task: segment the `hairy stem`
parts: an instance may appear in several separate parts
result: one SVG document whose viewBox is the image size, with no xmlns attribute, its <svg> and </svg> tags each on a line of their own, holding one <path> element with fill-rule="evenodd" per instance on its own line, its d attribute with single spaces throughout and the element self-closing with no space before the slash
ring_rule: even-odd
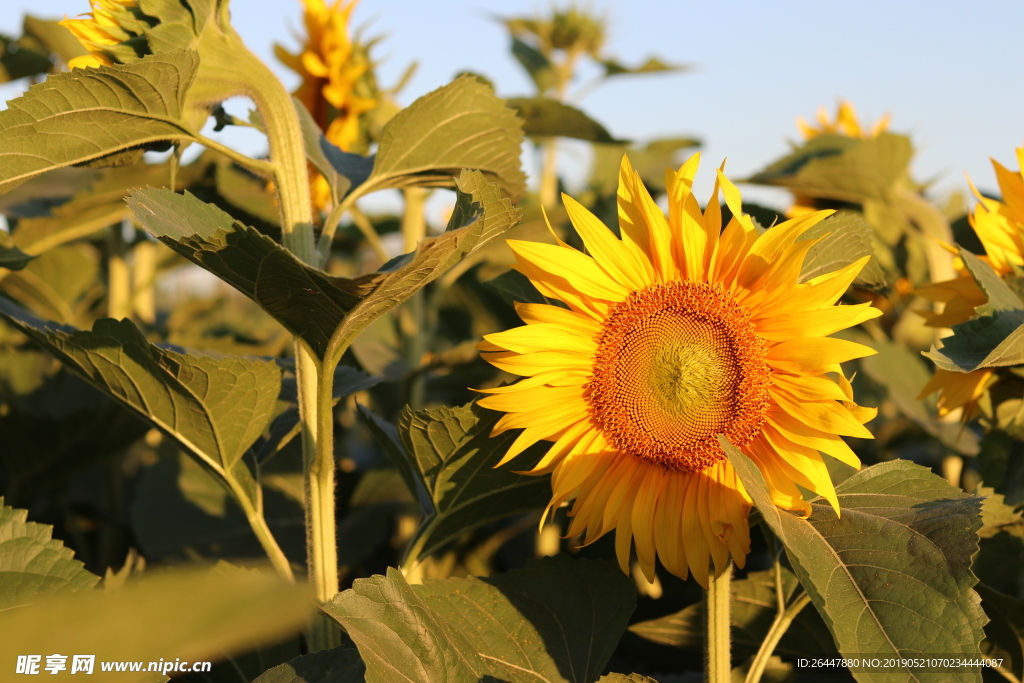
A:
<svg viewBox="0 0 1024 683">
<path fill-rule="evenodd" d="M 126 247 L 123 236 L 124 222 L 119 222 L 109 227 L 108 240 L 108 247 L 109 251 L 107 260 L 108 274 L 108 294 L 107 298 L 108 308 L 107 315 L 112 318 L 119 319 L 130 318 L 132 313 L 131 306 L 131 275 L 126 258 Z"/>
<path fill-rule="evenodd" d="M 420 367 L 428 344 L 428 328 L 427 313 L 424 300 L 425 292 L 421 289 L 412 296 L 400 313 L 404 338 L 404 345 L 407 365 L 415 370 Z M 412 187 L 403 190 L 405 204 L 402 221 L 402 230 L 405 253 L 412 252 L 426 235 L 426 224 L 424 214 L 424 205 L 429 192 L 423 188 Z M 407 382 L 407 403 L 413 409 L 422 408 L 424 395 L 424 374 L 414 372 Z"/>
<path fill-rule="evenodd" d="M 234 477 L 228 472 L 226 478 L 236 500 L 242 509 L 250 526 L 267 555 L 272 565 L 278 574 L 290 582 L 295 580 L 290 564 L 269 528 L 261 510 L 254 506 L 248 495 Z"/>
<path fill-rule="evenodd" d="M 732 566 L 731 562 L 723 574 L 716 579 L 711 577 L 706 597 L 705 613 L 706 617 L 706 683 L 729 683 L 731 679 L 730 600 L 730 589 Z"/>
<path fill-rule="evenodd" d="M 745 683 L 755 683 L 759 682 L 778 643 L 800 611 L 810 602 L 810 595 L 804 592 L 799 595 L 786 609 L 778 612 L 774 621 L 756 653 L 746 676 Z"/>
</svg>

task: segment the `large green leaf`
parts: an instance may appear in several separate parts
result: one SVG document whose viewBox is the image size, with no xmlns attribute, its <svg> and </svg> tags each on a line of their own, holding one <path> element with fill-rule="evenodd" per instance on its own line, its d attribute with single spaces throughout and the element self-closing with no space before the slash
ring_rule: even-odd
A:
<svg viewBox="0 0 1024 683">
<path fill-rule="evenodd" d="M 817 136 L 750 178 L 749 182 L 783 187 L 808 196 L 858 203 L 868 200 L 887 200 L 898 181 L 905 177 L 913 151 L 910 141 L 906 136 L 883 133 L 874 138 L 860 139 L 832 134 Z"/>
<path fill-rule="evenodd" d="M 59 541 L 51 538 L 52 527 L 26 521 L 27 511 L 4 506 L 4 499 L 0 496 L 0 614 L 13 607 L 34 604 L 51 596 L 61 596 L 92 589 L 100 579 L 84 569 L 83 563 L 74 559 L 74 552 L 66 547 Z"/>
<path fill-rule="evenodd" d="M 878 353 L 859 361 L 865 374 L 888 390 L 888 397 L 899 408 L 900 412 L 951 448 L 965 455 L 975 456 L 979 451 L 978 438 L 974 432 L 964 429 L 960 424 L 944 422 L 937 417 L 934 397 L 918 400 L 918 395 L 931 376 L 930 370 L 918 354 L 901 345 L 884 340 L 874 341 L 865 334 L 853 340 L 870 345 Z"/>
<path fill-rule="evenodd" d="M 464 532 L 482 524 L 543 507 L 550 499 L 550 485 L 548 477 L 525 476 L 511 471 L 524 469 L 513 465 L 494 468 L 517 436 L 510 432 L 491 438 L 490 433 L 501 414 L 471 404 L 454 408 L 445 407 L 416 411 L 406 408 L 398 422 L 399 444 L 380 422 L 364 413 L 377 437 L 406 478 L 412 492 L 419 497 L 426 514 L 410 546 L 414 561 L 431 554 Z M 538 445 L 519 457 L 536 460 L 541 449 Z"/>
<path fill-rule="evenodd" d="M 986 311 L 998 312 L 1019 311 L 1024 311 L 1024 303 L 1014 291 L 999 275 L 990 265 L 964 249 L 960 249 L 959 254 L 970 274 L 987 297 Z"/>
<path fill-rule="evenodd" d="M 222 565 L 212 569 L 153 572 L 113 592 L 87 591 L 12 610 L 0 611 L 0 661 L 13 663 L 17 656 L 31 653 L 96 654 L 96 665 L 89 681 L 124 681 L 153 680 L 153 673 L 101 672 L 100 661 L 174 661 L 178 658 L 188 662 L 215 660 L 265 644 L 277 642 L 301 629 L 311 615 L 312 605 L 306 588 L 285 583 L 282 579 L 260 572 Z"/>
<path fill-rule="evenodd" d="M 57 74 L 34 86 L 23 96 L 8 103 L 8 109 L 0 112 L 0 194 L 37 175 L 52 169 L 83 163 L 156 142 L 192 139 L 192 134 L 183 121 L 185 98 L 196 74 L 199 59 L 194 52 L 175 52 L 149 56 L 131 65 L 121 65 Z"/>
<path fill-rule="evenodd" d="M 338 647 L 320 651 L 298 657 L 267 671 L 254 680 L 253 683 L 364 683 L 365 668 L 357 650 L 347 647 Z"/>
<path fill-rule="evenodd" d="M 61 360 L 65 365 L 101 390 L 139 413 L 178 441 L 215 471 L 222 473 L 235 470 L 246 450 L 263 432 L 271 420 L 280 388 L 280 372 L 273 362 L 239 358 L 196 355 L 159 348 L 150 343 L 129 320 L 99 319 L 90 332 L 40 320 L 14 304 L 0 298 L 0 315 Z"/>
<path fill-rule="evenodd" d="M 489 181 L 478 171 L 463 170 L 456 180 L 457 200 L 445 232 L 439 236 L 421 240 L 415 251 L 392 260 L 380 270 L 384 277 L 373 291 L 355 306 L 335 332 L 331 352 L 339 358 L 339 353 L 363 329 L 386 312 L 395 308 L 422 288 L 473 252 L 484 247 L 507 231 L 519 221 L 521 213 L 501 191 L 498 185 Z"/>
<path fill-rule="evenodd" d="M 766 571 L 751 572 L 743 579 L 731 581 L 730 620 L 732 624 L 732 646 L 737 658 L 742 659 L 757 652 L 774 620 L 777 610 L 774 568 Z M 698 602 L 678 612 L 661 617 L 632 624 L 628 630 L 650 641 L 669 646 L 698 651 L 703 648 L 706 626 L 703 603 Z M 776 652 L 797 655 L 836 655 L 835 646 L 819 615 L 814 610 L 804 609 L 797 616 L 776 648 Z M 799 588 L 797 577 L 789 569 L 782 568 L 783 601 L 788 605 Z"/>
<path fill-rule="evenodd" d="M 521 124 L 515 113 L 486 85 L 471 76 L 463 76 L 449 84 L 425 95 L 397 114 L 383 127 L 371 177 L 351 192 L 360 196 L 379 189 L 415 185 L 450 186 L 461 169 L 475 169 L 497 183 L 515 203 L 525 193 L 525 176 L 520 167 Z"/>
<path fill-rule="evenodd" d="M 513 107 L 523 121 L 523 130 L 526 135 L 534 137 L 566 137 L 600 143 L 615 143 L 619 142 L 599 123 L 577 108 L 551 98 L 537 96 L 528 98 L 511 98 L 507 101 L 509 106 Z"/>
<path fill-rule="evenodd" d="M 942 339 L 941 346 L 934 345 L 924 355 L 933 361 L 938 368 L 955 372 L 970 372 L 977 369 L 1018 365 L 1024 363 L 1024 311 L 1020 310 L 995 311 L 952 326 L 953 335 Z"/>
<path fill-rule="evenodd" d="M 133 191 L 128 203 L 137 221 L 168 246 L 213 273 L 247 295 L 294 334 L 304 339 L 317 354 L 324 357 L 332 347 L 337 358 L 355 335 L 374 320 L 402 302 L 475 249 L 480 248 L 517 222 L 519 214 L 495 184 L 486 181 L 479 172 L 464 171 L 457 180 L 458 200 L 447 230 L 442 236 L 422 240 L 416 252 L 392 261 L 383 272 L 352 278 L 334 277 L 303 263 L 268 237 L 232 219 L 227 213 L 188 194 L 179 195 L 167 190 L 148 189 Z"/>
<path fill-rule="evenodd" d="M 842 517 L 838 519 L 828 503 L 819 498 L 812 501 L 808 520 L 778 509 L 773 503 L 758 467 L 744 454 L 720 437 L 731 461 L 761 515 L 783 544 L 801 583 L 829 627 L 840 652 L 846 656 L 914 657 L 925 655 L 977 654 L 986 620 L 973 587 L 977 581 L 970 568 L 978 543 L 980 498 L 964 493 L 923 467 L 898 459 L 862 470 L 836 487 Z M 954 669 L 938 672 L 909 667 L 893 671 L 861 670 L 854 674 L 862 682 L 915 681 L 980 681 L 980 671 Z"/>
<path fill-rule="evenodd" d="M 801 235 L 798 241 L 822 238 L 805 256 L 799 280 L 805 282 L 821 275 L 834 272 L 866 256 L 873 256 L 874 252 L 872 241 L 873 229 L 856 212 L 841 212 L 819 223 Z M 885 277 L 877 260 L 873 258 L 867 264 L 855 280 L 855 284 L 871 287 L 884 287 Z"/>
<path fill-rule="evenodd" d="M 429 580 L 422 586 L 410 586 L 399 571 L 388 569 L 388 575 L 359 580 L 324 607 L 324 611 L 339 622 L 356 643 L 367 666 L 367 683 L 396 680 L 395 676 L 415 682 L 500 680 L 515 683 L 546 681 L 553 683 L 591 683 L 601 673 L 625 628 L 636 602 L 634 585 L 612 564 L 558 556 L 528 563 L 527 568 L 485 578 Z"/>
</svg>

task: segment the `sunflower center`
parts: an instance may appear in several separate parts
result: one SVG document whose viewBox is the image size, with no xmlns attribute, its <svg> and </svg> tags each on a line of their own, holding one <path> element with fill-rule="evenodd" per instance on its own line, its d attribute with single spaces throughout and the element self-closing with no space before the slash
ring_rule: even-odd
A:
<svg viewBox="0 0 1024 683">
<path fill-rule="evenodd" d="M 742 306 L 718 284 L 682 281 L 664 285 L 655 285 L 634 293 L 626 300 L 613 306 L 604 324 L 586 397 L 602 430 L 613 446 L 648 462 L 683 471 L 699 471 L 725 458 L 716 436 L 724 433 L 735 446 L 744 446 L 760 433 L 768 405 L 769 370 L 762 343 Z"/>
</svg>

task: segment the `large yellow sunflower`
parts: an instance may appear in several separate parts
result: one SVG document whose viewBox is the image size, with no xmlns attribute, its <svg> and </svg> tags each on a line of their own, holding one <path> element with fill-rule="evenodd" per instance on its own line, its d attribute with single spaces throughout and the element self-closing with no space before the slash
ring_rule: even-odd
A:
<svg viewBox="0 0 1024 683">
<path fill-rule="evenodd" d="M 978 202 L 968 219 L 986 252 L 982 258 L 1001 276 L 1011 275 L 1016 267 L 1024 266 L 1024 171 L 1013 172 L 991 159 L 1004 202 L 985 197 L 970 183 Z M 919 310 L 927 325 L 935 327 L 947 327 L 967 321 L 975 315 L 975 308 L 987 303 L 987 298 L 958 257 L 954 262 L 959 276 L 955 279 L 932 284 L 917 291 L 918 295 L 931 301 L 945 304 L 941 312 Z M 968 421 L 974 413 L 977 401 L 996 381 L 995 371 L 983 368 L 966 374 L 938 369 L 919 395 L 922 398 L 936 391 L 940 392 L 938 404 L 939 414 L 944 415 L 957 408 L 963 408 L 963 420 Z M 1018 163 L 1024 170 L 1024 147 L 1016 149 Z"/>
<path fill-rule="evenodd" d="M 711 557 L 718 576 L 726 569 L 730 555 L 741 568 L 750 547 L 747 516 L 752 503 L 716 439 L 721 433 L 759 465 L 777 506 L 806 515 L 811 512 L 797 485 L 826 497 L 838 511 L 836 495 L 820 451 L 858 468 L 859 461 L 840 435 L 872 438 L 864 425 L 876 412 L 856 405 L 839 363 L 875 353 L 870 347 L 826 336 L 881 314 L 869 305 L 834 306 L 869 258 L 800 284 L 801 262 L 816 240 L 797 241 L 801 234 L 832 212 L 824 211 L 787 221 L 759 235 L 750 218 L 741 213 L 740 193 L 720 170 L 708 207 L 702 212 L 691 190 L 700 157 L 695 154 L 677 172 L 667 171 L 668 217 L 662 213 L 625 157 L 621 165 L 618 200 L 621 240 L 580 204 L 563 194 L 564 203 L 588 253 L 566 246 L 509 240 L 520 270 L 544 295 L 568 306 L 520 304 L 516 308 L 527 325 L 487 336 L 480 347 L 489 363 L 526 379 L 512 385 L 488 390 L 480 405 L 504 412 L 493 433 L 523 428 L 502 464 L 540 440 L 555 442 L 532 472 L 552 472 L 553 495 L 548 510 L 574 498 L 570 535 L 584 534 L 588 543 L 615 528 L 617 557 L 625 572 L 633 543 L 643 573 L 653 581 L 656 555 L 669 572 L 684 578 L 690 573 L 707 587 Z M 723 231 L 718 189 L 722 190 L 733 217 Z"/>
</svg>

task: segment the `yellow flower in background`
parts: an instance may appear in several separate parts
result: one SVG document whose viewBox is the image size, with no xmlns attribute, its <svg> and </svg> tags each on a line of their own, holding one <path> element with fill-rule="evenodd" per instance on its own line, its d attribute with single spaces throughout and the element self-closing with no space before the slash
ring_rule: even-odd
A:
<svg viewBox="0 0 1024 683">
<path fill-rule="evenodd" d="M 835 134 L 853 138 L 868 139 L 875 137 L 887 129 L 890 119 L 889 115 L 882 116 L 867 132 L 862 128 L 854 108 L 849 102 L 842 100 L 838 105 L 834 121 L 823 106 L 817 113 L 817 126 L 809 123 L 802 117 L 797 118 L 796 123 L 805 141 L 826 134 Z M 788 219 L 814 212 L 821 208 L 816 199 L 799 193 L 794 193 L 794 204 L 785 212 Z"/>
<path fill-rule="evenodd" d="M 710 557 L 719 576 L 732 558 L 742 568 L 750 546 L 747 516 L 752 503 L 716 438 L 721 433 L 757 463 L 778 506 L 807 515 L 811 511 L 796 485 L 823 495 L 839 511 L 836 495 L 820 451 L 858 468 L 859 461 L 840 435 L 872 438 L 864 426 L 877 412 L 852 403 L 852 389 L 838 364 L 876 352 L 866 346 L 826 336 L 880 315 L 871 305 L 834 306 L 869 258 L 799 284 L 802 260 L 817 240 L 797 241 L 800 235 L 832 212 L 824 211 L 782 223 L 760 235 L 742 210 L 740 193 L 721 171 L 705 212 L 690 191 L 700 158 L 695 154 L 677 172 L 667 171 L 668 217 L 662 213 L 625 157 L 620 170 L 618 200 L 621 240 L 580 204 L 563 194 L 569 217 L 586 246 L 586 255 L 568 246 L 509 240 L 520 270 L 547 297 L 563 301 L 569 308 L 537 304 L 516 305 L 525 326 L 486 336 L 479 347 L 490 364 L 526 379 L 510 386 L 484 390 L 481 406 L 505 412 L 493 433 L 523 428 L 501 464 L 540 440 L 555 442 L 532 472 L 553 474 L 550 510 L 572 499 L 570 536 L 584 533 L 587 544 L 614 529 L 619 562 L 625 572 L 633 542 L 643 573 L 653 581 L 656 556 L 675 575 L 708 585 Z M 723 232 L 719 188 L 734 216 Z"/>
<path fill-rule="evenodd" d="M 1024 173 L 1010 171 L 993 159 L 992 162 L 1003 198 L 1002 202 L 982 196 L 971 182 L 971 188 L 979 202 L 967 219 L 984 247 L 986 255 L 981 257 L 1001 276 L 1012 275 L 1015 267 L 1024 266 Z M 941 313 L 925 310 L 918 310 L 930 327 L 947 327 L 967 321 L 975 315 L 975 308 L 986 303 L 987 298 L 958 257 L 954 263 L 959 274 L 957 279 L 931 284 L 915 292 L 921 297 L 945 304 Z M 939 391 L 938 408 L 941 416 L 957 408 L 964 408 L 963 421 L 968 421 L 974 413 L 977 401 L 996 380 L 994 370 L 982 369 L 967 373 L 960 373 L 937 370 L 918 398 Z M 1024 170 L 1024 147 L 1016 149 L 1018 163 Z"/>
<path fill-rule="evenodd" d="M 120 44 L 136 36 L 123 29 L 117 19 L 118 14 L 138 7 L 138 0 L 89 0 L 93 12 L 80 15 L 73 19 L 66 18 L 58 23 L 69 29 L 84 47 L 89 50 L 91 54 L 71 59 L 68 65 L 70 69 L 111 65 L 113 61 L 104 49 Z"/>
<path fill-rule="evenodd" d="M 848 137 L 868 139 L 876 137 L 888 128 L 890 116 L 886 115 L 881 118 L 867 131 L 862 128 L 854 108 L 849 102 L 842 100 L 838 105 L 834 121 L 823 106 L 817 111 L 817 127 L 809 123 L 802 117 L 797 118 L 797 126 L 806 141 L 823 134 L 836 134 Z"/>
</svg>

